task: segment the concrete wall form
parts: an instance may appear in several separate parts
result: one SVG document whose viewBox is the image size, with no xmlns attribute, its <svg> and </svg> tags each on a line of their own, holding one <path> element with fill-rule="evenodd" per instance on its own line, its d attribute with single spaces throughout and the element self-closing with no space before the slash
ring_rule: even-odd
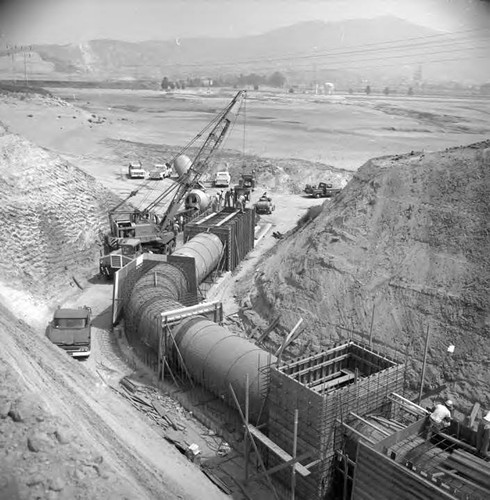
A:
<svg viewBox="0 0 490 500">
<path fill-rule="evenodd" d="M 254 248 L 255 211 L 251 209 L 247 209 L 242 213 L 232 208 L 224 208 L 222 211 L 208 215 L 204 215 L 187 224 L 184 229 L 184 241 L 186 242 L 198 234 L 203 233 L 211 233 L 217 235 L 222 242 L 225 248 L 225 253 L 221 268 L 228 271 L 234 270 L 248 252 Z"/>
<path fill-rule="evenodd" d="M 351 411 L 361 416 L 378 410 L 387 403 L 387 396 L 393 392 L 401 391 L 403 387 L 404 366 L 360 344 L 351 342 L 335 346 L 319 355 L 293 361 L 271 369 L 271 384 L 269 396 L 269 437 L 287 452 L 292 453 L 294 410 L 299 409 L 298 441 L 297 456 L 310 451 L 311 456 L 300 463 L 304 464 L 317 460 L 317 464 L 311 468 L 312 474 L 306 477 L 297 476 L 296 497 L 310 500 L 324 497 L 329 487 L 331 472 L 336 447 L 341 445 L 335 441 L 338 421 L 344 419 Z M 358 372 L 357 382 L 326 392 L 317 392 L 308 386 L 329 375 L 325 370 L 338 371 L 345 367 Z M 289 468 L 273 474 L 273 480 L 286 486 L 290 484 L 291 469 Z M 269 468 L 279 464 L 280 460 L 271 453 L 269 457 Z"/>
<path fill-rule="evenodd" d="M 364 443 L 360 441 L 358 449 L 352 496 L 352 500 L 391 500 L 395 498 L 399 500 L 455 500 L 456 497 L 440 488 L 435 484 L 403 466 Z"/>
</svg>

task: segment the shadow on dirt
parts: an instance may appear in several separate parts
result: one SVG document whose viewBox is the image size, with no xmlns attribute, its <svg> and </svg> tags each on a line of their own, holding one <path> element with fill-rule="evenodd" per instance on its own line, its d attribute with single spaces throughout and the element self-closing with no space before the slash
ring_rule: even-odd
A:
<svg viewBox="0 0 490 500">
<path fill-rule="evenodd" d="M 112 310 L 112 306 L 109 306 L 103 311 L 95 317 L 93 318 L 92 322 L 92 326 L 99 329 L 107 330 L 111 330 Z"/>
</svg>

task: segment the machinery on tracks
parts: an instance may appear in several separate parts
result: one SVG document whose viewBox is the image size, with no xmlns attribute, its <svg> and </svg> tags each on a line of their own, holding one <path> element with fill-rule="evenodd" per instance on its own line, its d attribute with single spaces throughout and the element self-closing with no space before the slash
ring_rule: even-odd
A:
<svg viewBox="0 0 490 500">
<path fill-rule="evenodd" d="M 138 190 L 133 192 L 109 213 L 110 234 L 106 236 L 106 245 L 111 251 L 100 259 L 100 268 L 106 276 L 111 275 L 118 269 L 111 266 L 115 261 L 122 263 L 123 258 L 114 259 L 114 252 L 118 252 L 122 242 L 126 239 L 138 240 L 141 244 L 142 251 L 163 254 L 171 254 L 175 249 L 178 230 L 175 225 L 180 221 L 179 228 L 195 214 L 208 208 L 211 203 L 209 195 L 204 192 L 200 179 L 209 168 L 209 163 L 220 147 L 235 122 L 246 94 L 246 91 L 239 91 L 225 108 L 217 114 L 213 120 L 182 149 L 172 162 L 178 178 L 154 200 L 141 210 L 128 207 L 121 208 Z M 186 153 L 208 131 L 206 138 L 192 160 Z M 157 208 L 163 201 L 171 199 L 162 215 L 157 212 Z"/>
</svg>

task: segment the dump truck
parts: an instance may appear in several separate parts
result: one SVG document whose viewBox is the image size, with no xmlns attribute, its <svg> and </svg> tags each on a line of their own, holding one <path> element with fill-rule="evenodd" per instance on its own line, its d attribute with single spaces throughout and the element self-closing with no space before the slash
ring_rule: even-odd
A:
<svg viewBox="0 0 490 500">
<path fill-rule="evenodd" d="M 91 352 L 91 309 L 86 306 L 76 308 L 63 308 L 59 307 L 54 313 L 52 321 L 48 325 L 46 333 L 49 340 L 72 356 L 78 358 L 88 358 Z"/>
<path fill-rule="evenodd" d="M 250 173 L 243 173 L 241 174 L 241 178 L 239 180 L 239 186 L 243 187 L 252 191 L 254 191 L 256 185 L 255 170 L 251 170 L 253 171 Z"/>
<path fill-rule="evenodd" d="M 317 198 L 324 197 L 332 197 L 340 192 L 342 190 L 339 188 L 333 188 L 332 184 L 320 182 L 317 187 L 307 184 L 304 190 L 305 193 L 311 197 Z"/>
<path fill-rule="evenodd" d="M 123 238 L 118 242 L 119 248 L 111 252 L 111 253 L 100 258 L 99 263 L 99 271 L 102 276 L 108 279 L 112 279 L 117 271 L 126 265 L 131 261 L 143 253 L 142 245 L 140 240 L 135 238 Z"/>
<path fill-rule="evenodd" d="M 128 177 L 132 179 L 145 179 L 146 177 L 146 172 L 145 168 L 144 170 L 140 161 L 136 162 L 130 162 L 128 168 Z"/>
</svg>

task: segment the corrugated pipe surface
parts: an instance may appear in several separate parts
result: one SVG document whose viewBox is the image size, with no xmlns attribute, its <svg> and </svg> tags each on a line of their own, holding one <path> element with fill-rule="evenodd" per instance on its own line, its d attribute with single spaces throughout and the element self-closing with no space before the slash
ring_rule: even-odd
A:
<svg viewBox="0 0 490 500">
<path fill-rule="evenodd" d="M 192 257 L 195 259 L 196 273 L 196 280 L 199 285 L 217 266 L 223 253 L 223 245 L 220 239 L 217 235 L 210 233 L 200 233 L 187 242 L 187 243 L 172 254 L 175 256 L 181 256 Z"/>
<path fill-rule="evenodd" d="M 174 331 L 174 337 L 181 354 L 192 377 L 213 393 L 230 400 L 229 384 L 231 383 L 241 404 L 245 402 L 246 380 L 247 373 L 249 378 L 250 418 L 254 421 L 258 416 L 262 406 L 263 397 L 268 385 L 267 374 L 263 371 L 276 361 L 276 358 L 247 340 L 231 333 L 226 329 L 217 324 L 202 317 L 193 317 L 182 321 Z"/>
<path fill-rule="evenodd" d="M 137 331 L 137 338 L 156 352 L 158 352 L 159 335 L 158 324 L 158 318 L 162 311 L 182 308 L 182 304 L 178 301 L 185 295 L 187 288 L 187 281 L 184 274 L 179 268 L 164 262 L 152 268 L 149 272 L 138 279 L 134 286 L 129 299 L 126 313 L 126 317 Z"/>
<path fill-rule="evenodd" d="M 230 399 L 229 383 L 232 384 L 241 404 L 245 402 L 245 390 L 247 373 L 249 378 L 250 420 L 256 420 L 260 413 L 268 383 L 266 369 L 272 363 L 276 362 L 276 358 L 247 340 L 231 333 L 219 325 L 200 316 L 183 320 L 173 331 L 175 340 L 187 368 L 193 378 L 216 395 L 225 397 L 234 406 Z M 176 266 L 167 262 L 162 262 L 151 269 L 136 281 L 130 293 L 125 313 L 126 320 L 137 333 L 134 339 L 144 344 L 157 354 L 159 345 L 159 318 L 161 313 L 183 307 L 182 301 L 187 292 L 188 285 L 184 272 Z M 172 255 L 194 257 L 196 265 L 197 282 L 200 283 L 218 265 L 224 247 L 218 236 L 210 233 L 200 233 Z"/>
</svg>

